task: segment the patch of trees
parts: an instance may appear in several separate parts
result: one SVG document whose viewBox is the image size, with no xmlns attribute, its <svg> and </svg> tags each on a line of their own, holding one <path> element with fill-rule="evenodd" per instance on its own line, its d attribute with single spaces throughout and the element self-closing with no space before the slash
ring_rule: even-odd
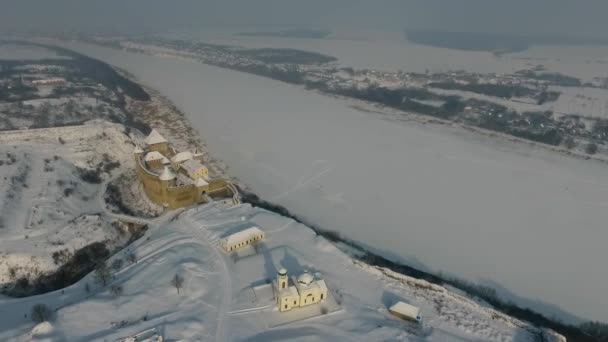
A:
<svg viewBox="0 0 608 342">
<path fill-rule="evenodd" d="M 117 92 L 119 88 L 125 94 L 134 99 L 142 101 L 149 101 L 151 96 L 138 84 L 126 78 L 121 75 L 109 65 L 99 60 L 86 56 L 65 48 L 51 45 L 20 41 L 20 44 L 35 46 L 41 47 L 55 52 L 61 55 L 70 57 L 70 59 L 43 60 L 42 64 L 52 64 L 72 68 L 79 70 L 82 75 L 102 84 L 108 88 Z"/>
<path fill-rule="evenodd" d="M 386 106 L 404 111 L 417 113 L 447 119 L 459 114 L 464 110 L 465 105 L 458 97 L 437 95 L 427 90 L 415 88 L 391 89 L 380 87 L 372 86 L 364 89 L 360 89 L 355 87 L 349 88 L 329 89 L 325 91 L 329 93 L 381 104 Z M 438 107 L 419 102 L 419 101 L 431 100 L 446 101 L 443 105 Z"/>
<path fill-rule="evenodd" d="M 91 169 L 77 168 L 77 171 L 80 178 L 84 181 L 88 183 L 95 184 L 99 184 L 103 181 L 100 175 L 100 170 L 96 169 Z"/>
<path fill-rule="evenodd" d="M 54 317 L 54 311 L 48 306 L 44 304 L 35 304 L 31 309 L 30 316 L 33 322 L 38 324 L 39 323 L 47 322 L 52 320 Z"/>
<path fill-rule="evenodd" d="M 294 49 L 280 48 L 282 49 L 274 48 L 259 48 L 257 49 L 247 49 L 234 51 L 234 53 L 269 64 L 301 64 L 305 65 L 320 64 L 324 64 L 338 60 L 334 57 L 315 52 L 306 51 Z"/>
<path fill-rule="evenodd" d="M 138 216 L 136 212 L 129 207 L 125 202 L 120 188 L 116 184 L 110 183 L 107 187 L 106 192 L 104 196 L 106 203 L 107 203 L 119 211 L 119 213 L 131 216 Z"/>
<path fill-rule="evenodd" d="M 3 293 L 9 296 L 16 297 L 24 297 L 46 293 L 58 290 L 64 288 L 73 284 L 95 269 L 100 262 L 108 258 L 110 253 L 105 244 L 101 242 L 95 242 L 84 247 L 78 250 L 62 265 L 54 272 L 41 275 L 34 279 L 30 279 L 23 277 L 17 280 L 12 288 L 4 290 Z"/>
<path fill-rule="evenodd" d="M 530 70 L 521 70 L 516 73 L 525 77 L 540 81 L 545 81 L 553 85 L 568 87 L 579 87 L 583 84 L 580 79 L 570 76 L 555 72 L 538 72 Z"/>
<path fill-rule="evenodd" d="M 245 32 L 240 33 L 237 35 L 246 36 L 260 36 L 279 37 L 302 38 L 313 38 L 318 39 L 325 38 L 332 32 L 327 30 L 303 29 L 287 29 L 289 30 L 273 31 L 267 31 Z"/>
<path fill-rule="evenodd" d="M 479 127 L 511 135 L 522 138 L 555 146 L 559 145 L 562 141 L 563 137 L 561 132 L 555 126 L 555 122 L 550 117 L 550 112 L 546 113 L 527 112 L 522 114 L 508 110 L 504 107 L 504 111 L 481 115 L 477 123 Z"/>
<path fill-rule="evenodd" d="M 447 90 L 453 90 L 466 91 L 484 95 L 509 99 L 513 97 L 526 97 L 534 95 L 535 91 L 529 88 L 523 86 L 515 85 L 489 84 L 483 84 L 479 83 L 475 84 L 461 84 L 453 82 L 436 82 L 428 85 L 429 87 Z"/>
</svg>

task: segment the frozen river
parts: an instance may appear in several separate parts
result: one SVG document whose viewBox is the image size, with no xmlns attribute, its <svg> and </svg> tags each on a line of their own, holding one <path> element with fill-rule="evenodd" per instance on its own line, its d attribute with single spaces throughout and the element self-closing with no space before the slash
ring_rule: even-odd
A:
<svg viewBox="0 0 608 342">
<path fill-rule="evenodd" d="M 471 134 L 457 128 L 392 121 L 353 109 L 344 101 L 308 92 L 302 88 L 259 77 L 176 59 L 145 56 L 80 44 L 69 44 L 71 48 L 129 70 L 143 82 L 170 97 L 184 111 L 214 154 L 229 165 L 231 173 L 249 185 L 264 198 L 284 205 L 296 214 L 321 227 L 339 232 L 391 257 L 434 271 L 442 271 L 501 288 L 503 294 L 547 313 L 558 315 L 564 311 L 586 318 L 608 321 L 608 247 L 608 166 L 591 161 L 576 160 L 522 144 L 509 143 Z"/>
</svg>

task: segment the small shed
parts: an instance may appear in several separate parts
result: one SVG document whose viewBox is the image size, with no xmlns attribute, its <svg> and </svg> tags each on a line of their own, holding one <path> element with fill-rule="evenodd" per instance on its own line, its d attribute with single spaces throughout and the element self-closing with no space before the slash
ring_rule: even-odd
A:
<svg viewBox="0 0 608 342">
<path fill-rule="evenodd" d="M 394 315 L 402 319 L 411 321 L 420 322 L 422 318 L 421 316 L 420 309 L 417 307 L 400 301 L 395 304 L 389 308 L 389 312 Z"/>
<path fill-rule="evenodd" d="M 228 252 L 244 247 L 254 242 L 263 240 L 265 238 L 265 234 L 260 228 L 256 227 L 251 227 L 239 232 L 233 234 L 225 238 L 221 241 L 221 245 L 224 250 Z"/>
</svg>

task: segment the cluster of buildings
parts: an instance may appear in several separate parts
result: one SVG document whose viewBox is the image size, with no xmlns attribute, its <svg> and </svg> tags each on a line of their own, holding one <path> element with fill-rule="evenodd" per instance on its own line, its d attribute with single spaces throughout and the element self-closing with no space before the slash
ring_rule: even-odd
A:
<svg viewBox="0 0 608 342">
<path fill-rule="evenodd" d="M 314 275 L 306 271 L 297 276 L 289 277 L 286 268 L 279 269 L 275 279 L 272 283 L 272 289 L 276 306 L 279 312 L 286 312 L 296 308 L 300 308 L 321 303 L 328 299 L 329 290 L 325 281 L 318 273 Z M 226 253 L 233 253 L 242 248 L 264 241 L 266 234 L 259 227 L 254 226 L 232 234 L 224 238 L 220 241 L 220 245 Z M 403 302 L 397 302 L 389 308 L 389 312 L 395 316 L 402 319 L 417 322 L 421 321 L 421 314 L 419 308 Z"/>
<path fill-rule="evenodd" d="M 148 198 L 156 204 L 173 209 L 209 202 L 212 198 L 221 197 L 232 197 L 235 191 L 229 182 L 221 179 L 210 179 L 208 169 L 203 163 L 203 155 L 197 151 L 191 152 L 187 151 L 177 152 L 155 128 L 144 141 L 144 147 L 136 146 L 134 152 L 137 175 Z"/>
<path fill-rule="evenodd" d="M 67 81 L 63 78 L 47 78 L 43 79 L 39 79 L 33 80 L 31 81 L 32 85 L 37 86 L 61 86 L 66 85 Z"/>
</svg>

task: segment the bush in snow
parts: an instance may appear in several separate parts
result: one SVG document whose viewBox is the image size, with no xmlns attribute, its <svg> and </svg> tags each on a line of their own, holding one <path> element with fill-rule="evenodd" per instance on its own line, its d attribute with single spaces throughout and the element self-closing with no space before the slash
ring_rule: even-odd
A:
<svg viewBox="0 0 608 342">
<path fill-rule="evenodd" d="M 597 153 L 598 149 L 598 146 L 594 143 L 590 143 L 585 147 L 585 152 L 588 154 L 592 154 L 590 155 Z"/>
<path fill-rule="evenodd" d="M 112 262 L 111 266 L 114 271 L 119 271 L 122 267 L 124 263 L 122 259 L 118 258 Z"/>
<path fill-rule="evenodd" d="M 44 322 L 49 321 L 51 320 L 53 316 L 53 312 L 47 305 L 43 304 L 35 304 L 31 309 L 31 319 L 36 323 L 40 323 Z"/>
<path fill-rule="evenodd" d="M 122 295 L 123 294 L 123 290 L 122 286 L 118 285 L 114 285 L 110 287 L 110 292 L 114 297 L 118 297 Z"/>
<path fill-rule="evenodd" d="M 98 284 L 105 287 L 111 278 L 111 275 L 110 270 L 107 265 L 105 261 L 101 261 L 96 267 L 94 273 L 94 278 Z"/>
</svg>

